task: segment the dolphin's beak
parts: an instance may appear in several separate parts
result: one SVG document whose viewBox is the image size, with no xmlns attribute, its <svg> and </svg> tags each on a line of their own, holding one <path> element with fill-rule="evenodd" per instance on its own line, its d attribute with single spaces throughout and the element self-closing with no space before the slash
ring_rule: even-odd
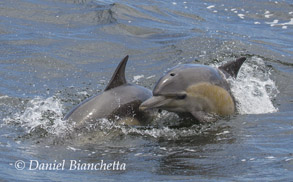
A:
<svg viewBox="0 0 293 182">
<path fill-rule="evenodd" d="M 147 109 L 155 108 L 159 108 L 162 107 L 170 102 L 171 99 L 164 96 L 154 96 L 145 101 L 139 106 L 139 110 L 143 111 Z"/>
</svg>

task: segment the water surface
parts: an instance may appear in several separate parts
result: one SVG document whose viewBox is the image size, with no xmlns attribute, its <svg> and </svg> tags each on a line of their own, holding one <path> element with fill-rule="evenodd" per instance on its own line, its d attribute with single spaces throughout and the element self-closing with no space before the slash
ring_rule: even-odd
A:
<svg viewBox="0 0 293 182">
<path fill-rule="evenodd" d="M 293 31 L 293 3 L 288 0 L 271 1 L 267 0 L 251 1 L 214 0 L 204 1 L 157 1 L 125 0 L 119 1 L 61 0 L 5 0 L 0 2 L 0 155 L 1 181 L 8 181 L 178 181 L 290 181 L 293 177 L 293 145 L 292 141 L 293 101 Z M 238 104 L 238 114 L 229 118 L 220 120 L 216 123 L 177 129 L 171 129 L 161 123 L 172 122 L 178 119 L 173 114 L 165 112 L 158 114 L 156 118 L 159 127 L 143 129 L 116 125 L 106 120 L 102 120 L 94 127 L 90 126 L 78 132 L 73 132 L 71 125 L 61 119 L 74 106 L 89 97 L 103 91 L 118 63 L 126 55 L 130 55 L 126 76 L 128 81 L 152 89 L 157 80 L 169 69 L 179 64 L 188 63 L 196 63 L 217 66 L 242 56 L 247 57 L 237 79 L 229 81 Z M 116 161 L 127 164 L 125 170 L 69 170 L 70 159 L 82 163 L 112 163 Z M 30 159 L 45 163 L 60 163 L 65 160 L 65 170 L 29 170 Z M 16 160 L 24 160 L 26 167 L 22 170 L 15 169 Z"/>
</svg>

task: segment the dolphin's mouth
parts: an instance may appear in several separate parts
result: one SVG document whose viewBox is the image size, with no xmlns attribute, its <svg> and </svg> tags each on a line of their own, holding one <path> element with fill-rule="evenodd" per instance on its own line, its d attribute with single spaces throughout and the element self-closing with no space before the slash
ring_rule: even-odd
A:
<svg viewBox="0 0 293 182">
<path fill-rule="evenodd" d="M 149 109 L 156 108 L 160 108 L 162 109 L 170 107 L 170 102 L 171 102 L 175 100 L 180 100 L 185 99 L 186 95 L 186 93 L 175 93 L 177 94 L 172 93 L 171 94 L 167 94 L 154 96 L 143 102 L 139 107 L 140 110 L 143 111 Z"/>
<path fill-rule="evenodd" d="M 170 101 L 171 100 L 164 96 L 154 96 L 145 101 L 139 106 L 139 110 L 143 111 L 148 109 L 155 108 L 159 108 L 169 103 Z"/>
</svg>

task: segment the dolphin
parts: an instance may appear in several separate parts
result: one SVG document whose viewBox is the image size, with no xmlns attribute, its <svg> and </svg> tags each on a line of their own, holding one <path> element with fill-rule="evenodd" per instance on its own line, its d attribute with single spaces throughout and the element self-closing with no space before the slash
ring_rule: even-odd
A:
<svg viewBox="0 0 293 182">
<path fill-rule="evenodd" d="M 179 65 L 173 68 L 160 78 L 153 90 L 153 97 L 143 102 L 140 106 L 141 111 L 152 108 L 161 109 L 177 113 L 180 116 L 188 116 L 201 123 L 203 122 L 212 121 L 219 116 L 227 116 L 233 114 L 236 110 L 234 97 L 231 93 L 230 87 L 226 79 L 232 77 L 236 78 L 238 72 L 241 66 L 246 59 L 244 56 L 235 61 L 229 62 L 217 68 L 214 68 L 210 66 L 197 64 L 185 64 Z"/>
<path fill-rule="evenodd" d="M 127 55 L 120 63 L 116 69 L 110 81 L 102 93 L 89 98 L 84 101 L 71 110 L 64 118 L 64 119 L 75 123 L 75 127 L 80 127 L 86 124 L 93 123 L 102 118 L 106 118 L 112 120 L 119 120 L 119 122 L 129 125 L 145 125 L 148 117 L 148 113 L 143 111 L 139 111 L 139 106 L 142 102 L 146 100 L 152 96 L 152 92 L 148 89 L 141 86 L 136 85 L 127 83 L 125 76 L 125 70 L 126 66 L 129 56 Z"/>
</svg>

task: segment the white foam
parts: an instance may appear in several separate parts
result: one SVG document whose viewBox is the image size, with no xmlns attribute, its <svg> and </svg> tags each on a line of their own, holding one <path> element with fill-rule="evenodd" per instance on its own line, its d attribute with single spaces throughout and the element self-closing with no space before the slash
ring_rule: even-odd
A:
<svg viewBox="0 0 293 182">
<path fill-rule="evenodd" d="M 33 131 L 38 128 L 42 128 L 51 134 L 59 135 L 63 134 L 70 129 L 69 125 L 63 119 L 63 107 L 60 100 L 54 97 L 50 97 L 45 99 L 38 97 L 29 101 L 22 112 L 18 112 L 11 116 L 3 119 L 6 124 L 10 123 L 14 124 L 18 124 L 25 128 L 26 132 L 29 133 Z"/>
<path fill-rule="evenodd" d="M 68 150 L 77 151 L 82 149 L 80 149 L 69 146 L 67 148 Z"/>
<path fill-rule="evenodd" d="M 266 11 L 264 14 L 265 18 L 269 18 L 274 15 L 269 12 L 271 11 Z"/>
<path fill-rule="evenodd" d="M 145 79 L 150 79 L 155 77 L 157 75 L 152 75 L 148 77 Z"/>
<path fill-rule="evenodd" d="M 142 78 L 144 78 L 144 75 L 135 75 L 137 76 L 133 76 L 133 81 L 131 82 L 137 82 Z"/>
<path fill-rule="evenodd" d="M 264 158 L 268 159 L 275 159 L 275 157 L 273 156 L 269 156 Z"/>
<path fill-rule="evenodd" d="M 168 149 L 165 147 L 160 147 L 160 149 L 166 151 Z"/>
<path fill-rule="evenodd" d="M 266 22 L 264 23 L 271 25 L 269 26 L 274 26 L 278 24 L 279 20 L 274 20 L 271 22 Z"/>
<path fill-rule="evenodd" d="M 215 135 L 222 135 L 229 134 L 231 132 L 229 131 L 224 131 Z"/>
<path fill-rule="evenodd" d="M 167 127 L 165 127 L 160 129 L 154 128 L 152 129 L 142 130 L 134 128 L 121 128 L 123 133 L 127 135 L 128 134 L 135 133 L 133 134 L 138 134 L 146 136 L 150 136 L 154 138 L 164 137 L 167 138 L 172 139 L 177 138 L 179 137 L 177 132 L 176 131 L 171 129 Z"/>
<path fill-rule="evenodd" d="M 2 96 L 0 96 L 0 99 L 4 99 L 9 97 L 6 95 Z"/>
<path fill-rule="evenodd" d="M 231 83 L 231 89 L 235 98 L 238 103 L 238 109 L 240 114 L 252 114 L 271 113 L 279 110 L 273 106 L 272 100 L 279 92 L 276 86 L 274 81 L 270 77 L 270 71 L 268 71 L 262 59 L 257 57 L 253 57 L 249 63 L 245 62 L 241 68 L 238 74 L 237 79 L 228 79 Z"/>
<path fill-rule="evenodd" d="M 270 24 L 270 26 L 280 26 L 284 29 L 287 29 L 287 25 L 293 25 L 293 18 L 291 18 L 289 22 L 281 23 L 279 23 L 279 20 L 275 20 L 272 22 L 265 22 L 266 24 Z"/>
<path fill-rule="evenodd" d="M 144 153 L 137 153 L 135 154 L 133 155 L 135 156 L 140 156 Z"/>
<path fill-rule="evenodd" d="M 184 130 L 182 130 L 170 129 L 169 127 L 155 128 L 147 128 L 143 129 L 134 127 L 130 127 L 126 125 L 122 125 L 115 122 L 113 122 L 107 119 L 99 119 L 97 123 L 93 124 L 96 126 L 88 126 L 87 130 L 88 129 L 90 130 L 94 129 L 94 130 L 98 129 L 104 133 L 104 134 L 109 135 L 109 132 L 115 131 L 119 131 L 123 133 L 125 135 L 130 135 L 132 134 L 146 136 L 154 138 L 158 138 L 162 137 L 167 139 L 170 140 L 180 138 L 180 137 L 193 136 L 203 132 L 203 131 L 207 129 L 208 128 L 202 127 L 201 126 L 200 130 L 196 128 L 192 128 Z M 166 111 L 162 111 L 162 113 L 158 113 L 155 117 L 157 121 L 153 121 L 155 122 L 153 123 L 162 122 L 162 120 L 170 120 L 170 117 L 173 118 L 174 113 L 170 113 Z M 163 150 L 167 148 L 161 148 Z"/>
<path fill-rule="evenodd" d="M 243 14 L 238 14 L 239 18 L 244 19 L 245 15 Z"/>
<path fill-rule="evenodd" d="M 186 150 L 184 151 L 192 152 L 196 152 L 196 150 L 192 149 L 187 149 L 189 148 L 183 150 Z"/>
<path fill-rule="evenodd" d="M 265 18 L 269 18 L 274 15 L 272 14 L 267 14 L 266 13 Z"/>
<path fill-rule="evenodd" d="M 215 8 L 215 5 L 211 5 L 206 8 L 209 9 Z"/>
<path fill-rule="evenodd" d="M 282 29 L 287 29 L 287 26 L 282 26 Z"/>
</svg>

